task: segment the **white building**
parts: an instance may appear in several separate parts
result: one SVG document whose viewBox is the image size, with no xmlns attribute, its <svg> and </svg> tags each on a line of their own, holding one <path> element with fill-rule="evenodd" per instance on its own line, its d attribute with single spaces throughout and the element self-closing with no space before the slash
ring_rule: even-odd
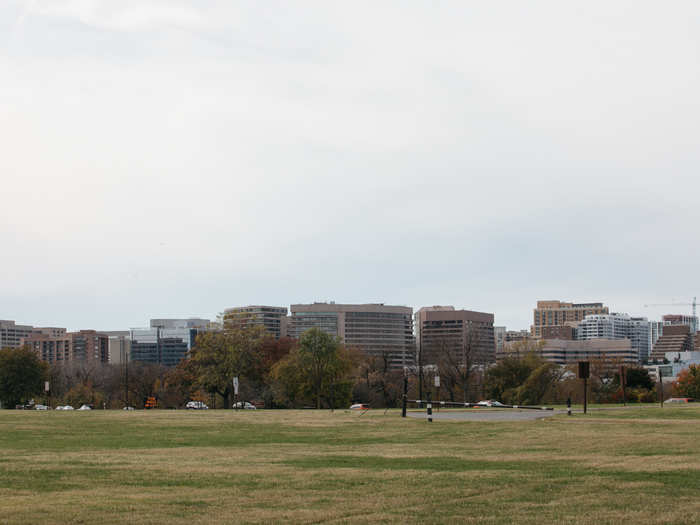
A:
<svg viewBox="0 0 700 525">
<path fill-rule="evenodd" d="M 614 313 L 610 314 L 602 314 L 588 315 L 579 324 L 576 331 L 576 340 L 606 339 L 629 339 L 632 347 L 638 354 L 639 361 L 643 362 L 649 359 L 651 348 L 650 324 L 647 318 L 641 317 L 631 317 L 627 314 Z"/>
</svg>

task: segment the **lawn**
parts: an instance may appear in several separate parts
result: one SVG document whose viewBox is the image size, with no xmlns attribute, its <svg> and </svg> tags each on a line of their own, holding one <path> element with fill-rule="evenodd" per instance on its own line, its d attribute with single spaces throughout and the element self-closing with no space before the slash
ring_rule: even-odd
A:
<svg viewBox="0 0 700 525">
<path fill-rule="evenodd" d="M 367 413 L 299 411 L 136 411 L 48 412 L 0 411 L 0 523 L 155 523 L 182 524 L 248 522 L 356 523 L 381 522 L 437 523 L 697 523 L 700 519 L 700 408 L 647 406 L 520 422 L 485 423 L 401 418 L 397 411 Z"/>
</svg>

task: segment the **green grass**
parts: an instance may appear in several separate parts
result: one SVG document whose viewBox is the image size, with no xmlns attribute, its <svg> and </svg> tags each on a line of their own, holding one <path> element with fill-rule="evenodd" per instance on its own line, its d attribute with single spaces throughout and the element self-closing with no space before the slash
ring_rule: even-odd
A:
<svg viewBox="0 0 700 525">
<path fill-rule="evenodd" d="M 0 412 L 0 523 L 271 523 L 275 522 L 406 523 L 697 523 L 700 512 L 700 407 L 641 406 L 521 422 L 467 422 L 402 418 L 397 411 L 367 413 L 298 411 L 204 412 L 184 411 Z"/>
</svg>

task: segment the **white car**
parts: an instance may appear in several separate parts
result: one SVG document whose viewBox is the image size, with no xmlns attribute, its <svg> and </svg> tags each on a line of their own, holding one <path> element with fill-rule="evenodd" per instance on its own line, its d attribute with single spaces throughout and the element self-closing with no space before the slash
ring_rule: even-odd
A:
<svg viewBox="0 0 700 525">
<path fill-rule="evenodd" d="M 477 403 L 478 406 L 491 407 L 501 407 L 505 406 L 505 405 L 495 400 L 483 400 Z"/>
<path fill-rule="evenodd" d="M 234 410 L 235 409 L 239 409 L 256 410 L 256 407 L 252 404 L 246 401 L 247 402 L 238 402 L 233 405 Z"/>
<path fill-rule="evenodd" d="M 354 404 L 349 407 L 350 410 L 369 410 L 370 408 L 368 404 L 360 403 L 356 404 Z"/>
<path fill-rule="evenodd" d="M 38 404 L 34 406 L 35 411 L 36 410 L 49 410 L 50 408 L 50 407 L 40 404 Z"/>
<path fill-rule="evenodd" d="M 188 409 L 198 409 L 200 410 L 209 408 L 206 404 L 200 401 L 189 401 L 186 405 L 187 410 Z"/>
<path fill-rule="evenodd" d="M 64 405 L 66 406 L 58 406 L 57 405 L 56 410 L 74 410 L 74 408 L 73 407 L 69 405 Z"/>
<path fill-rule="evenodd" d="M 135 408 L 131 406 L 127 406 L 123 407 L 123 410 L 128 411 L 136 410 L 135 409 Z"/>
<path fill-rule="evenodd" d="M 85 404 L 84 404 L 77 410 L 83 411 L 87 411 L 92 410 L 91 407 Z"/>
</svg>

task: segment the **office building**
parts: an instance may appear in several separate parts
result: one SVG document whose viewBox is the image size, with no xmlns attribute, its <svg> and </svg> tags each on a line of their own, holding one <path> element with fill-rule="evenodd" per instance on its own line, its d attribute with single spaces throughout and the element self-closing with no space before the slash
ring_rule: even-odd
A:
<svg viewBox="0 0 700 525">
<path fill-rule="evenodd" d="M 662 361 L 666 358 L 666 354 L 671 353 L 675 354 L 693 351 L 699 347 L 700 339 L 700 334 L 696 332 L 691 340 L 690 326 L 683 324 L 670 324 L 663 327 L 663 334 L 654 345 L 651 354 L 651 360 L 656 361 Z"/>
<path fill-rule="evenodd" d="M 630 339 L 595 339 L 570 341 L 566 340 L 546 339 L 541 350 L 542 356 L 546 361 L 561 365 L 574 364 L 580 361 L 599 361 L 607 363 L 611 366 L 616 366 L 620 364 L 634 365 L 638 364 L 638 355 L 637 350 L 632 348 Z"/>
<path fill-rule="evenodd" d="M 609 313 L 609 309 L 601 303 L 570 303 L 558 301 L 538 301 L 537 306 L 533 311 L 533 324 L 531 328 L 531 335 L 536 338 L 554 338 L 558 335 L 556 330 L 550 327 L 574 326 L 585 318 L 586 315 L 603 314 Z"/>
<path fill-rule="evenodd" d="M 415 315 L 416 336 L 417 348 L 421 365 L 435 365 L 448 358 L 452 361 L 475 365 L 493 362 L 495 358 L 494 326 L 494 314 L 465 310 L 457 310 L 452 306 L 433 306 L 420 308 Z"/>
<path fill-rule="evenodd" d="M 251 305 L 247 306 L 229 308 L 224 311 L 223 318 L 223 324 L 225 328 L 238 328 L 246 326 L 263 326 L 265 330 L 276 338 L 287 337 L 288 333 L 288 320 L 287 315 L 288 309 L 284 307 L 257 305 Z"/>
<path fill-rule="evenodd" d="M 50 363 L 63 363 L 75 361 L 84 362 L 94 362 L 105 363 L 109 362 L 109 353 L 108 336 L 94 330 L 81 330 L 77 332 L 57 332 L 50 329 L 47 334 L 37 330 L 34 334 L 23 339 L 24 344 L 36 352 L 41 359 Z"/>
<path fill-rule="evenodd" d="M 632 346 L 638 353 L 640 363 L 649 360 L 650 348 L 650 323 L 646 317 L 632 317 L 626 314 L 618 313 L 611 314 L 604 314 L 588 315 L 579 324 L 576 329 L 576 340 L 606 339 L 629 339 Z"/>
<path fill-rule="evenodd" d="M 20 348 L 23 344 L 23 340 L 37 334 L 41 335 L 58 336 L 66 334 L 66 328 L 48 327 L 34 327 L 30 325 L 17 325 L 13 320 L 0 320 L 0 348 Z"/>
<path fill-rule="evenodd" d="M 108 345 L 109 363 L 118 365 L 120 364 L 124 364 L 130 361 L 131 343 L 129 331 L 120 331 L 116 332 L 107 332 L 104 334 L 108 336 Z"/>
<path fill-rule="evenodd" d="M 131 329 L 129 339 L 130 343 L 130 361 L 174 366 L 187 356 L 194 343 L 198 330 L 197 328 L 170 328 L 152 327 L 154 328 Z"/>
<path fill-rule="evenodd" d="M 356 348 L 371 356 L 387 359 L 390 367 L 398 369 L 413 364 L 415 355 L 415 344 L 413 336 L 413 325 L 412 308 L 408 307 L 379 304 L 338 304 L 332 302 L 328 303 L 298 304 L 290 306 L 291 314 L 289 324 L 288 335 L 298 339 L 309 328 L 318 328 L 333 336 L 337 336 L 347 347 Z"/>
</svg>

